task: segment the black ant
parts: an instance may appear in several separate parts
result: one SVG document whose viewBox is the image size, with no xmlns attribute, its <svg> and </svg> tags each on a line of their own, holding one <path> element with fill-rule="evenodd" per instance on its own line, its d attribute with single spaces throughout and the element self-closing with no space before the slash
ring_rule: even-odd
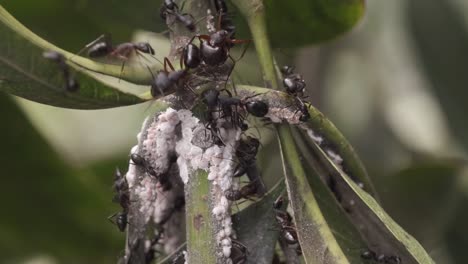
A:
<svg viewBox="0 0 468 264">
<path fill-rule="evenodd" d="M 154 169 L 148 162 L 145 158 L 138 154 L 134 153 L 130 155 L 130 159 L 132 160 L 133 164 L 142 168 L 143 168 L 145 172 L 156 178 L 158 178 L 158 176 L 155 171 Z"/>
<path fill-rule="evenodd" d="M 238 159 L 239 164 L 234 171 L 233 177 L 239 177 L 246 174 L 250 181 L 256 185 L 256 189 L 257 195 L 261 196 L 266 193 L 266 188 L 264 184 L 259 171 L 257 167 L 256 160 L 256 156 L 258 152 L 260 145 L 260 141 L 256 138 L 249 136 L 243 139 L 242 137 L 236 150 L 236 155 Z"/>
<path fill-rule="evenodd" d="M 298 236 L 292 220 L 292 216 L 286 211 L 281 208 L 283 208 L 284 200 L 282 196 L 280 196 L 274 201 L 273 206 L 276 220 L 280 228 L 281 236 L 287 244 L 293 245 L 297 245 L 296 251 L 298 255 L 302 254 L 301 248 L 299 244 Z"/>
<path fill-rule="evenodd" d="M 43 52 L 43 57 L 50 60 L 54 62 L 58 65 L 62 72 L 64 77 L 66 91 L 71 92 L 75 92 L 79 90 L 79 84 L 72 75 L 71 77 L 69 66 L 66 64 L 66 60 L 63 54 L 60 53 L 55 51 L 47 51 Z"/>
<path fill-rule="evenodd" d="M 185 259 L 185 255 L 184 252 L 180 252 L 176 254 L 172 260 L 171 264 L 182 264 L 186 263 Z"/>
<path fill-rule="evenodd" d="M 233 111 L 232 108 L 242 107 L 249 113 L 257 117 L 264 117 L 268 113 L 269 109 L 268 104 L 260 100 L 246 101 L 251 98 L 257 96 L 257 95 L 252 96 L 241 99 L 233 97 L 232 96 L 229 91 L 225 90 L 228 92 L 228 96 L 221 95 L 219 91 L 215 89 L 207 89 L 202 94 L 202 99 L 204 103 L 208 106 L 210 114 L 218 109 L 216 108 L 221 109 L 223 116 L 221 117 L 231 117 L 231 121 L 236 125 L 240 126 L 241 128 L 241 124 L 245 118 L 238 113 L 238 111 Z"/>
<path fill-rule="evenodd" d="M 242 40 L 233 38 L 234 31 L 230 32 L 227 30 L 221 28 L 221 24 L 223 13 L 221 13 L 218 23 L 217 31 L 209 35 L 204 35 L 198 34 L 192 37 L 185 47 L 184 46 L 183 56 L 181 56 L 181 65 L 184 64 L 188 68 L 196 68 L 202 62 L 209 66 L 218 66 L 225 63 L 228 58 L 233 62 L 233 64 L 227 77 L 227 81 L 237 61 L 243 58 L 251 41 L 252 40 Z M 236 44 L 241 44 L 243 43 L 247 43 L 247 45 L 239 58 L 236 61 L 229 53 L 231 47 Z M 196 37 L 200 42 L 199 50 L 194 48 L 193 42 Z"/>
<path fill-rule="evenodd" d="M 302 75 L 294 73 L 294 67 L 288 66 L 286 65 L 281 68 L 281 71 L 284 77 L 283 82 L 284 87 L 285 87 L 287 92 L 292 95 L 300 96 L 302 97 L 305 91 L 306 84 L 304 79 L 303 79 Z"/>
<path fill-rule="evenodd" d="M 302 75 L 294 73 L 294 67 L 288 66 L 286 65 L 281 68 L 281 72 L 283 75 L 283 84 L 285 88 L 287 93 L 295 97 L 296 102 L 299 104 L 299 108 L 296 112 L 301 112 L 301 116 L 299 118 L 300 121 L 305 122 L 310 119 L 310 115 L 308 109 L 309 108 L 304 100 L 304 96 L 306 84 L 304 79 L 303 79 Z"/>
<path fill-rule="evenodd" d="M 128 223 L 128 212 L 122 211 L 124 212 L 118 212 L 108 217 L 109 221 L 117 225 L 118 229 L 122 232 L 124 232 Z"/>
<path fill-rule="evenodd" d="M 153 77 L 153 81 L 151 85 L 151 94 L 154 98 L 162 95 L 163 96 L 168 92 L 174 90 L 179 90 L 180 81 L 186 76 L 187 72 L 188 71 L 184 69 L 180 70 L 175 70 L 168 58 L 164 58 L 164 69 L 157 72 L 155 77 L 149 68 L 148 69 Z M 170 73 L 167 69 L 168 65 L 172 71 Z"/>
<path fill-rule="evenodd" d="M 225 193 L 225 198 L 231 201 L 235 201 L 239 200 L 243 198 L 248 199 L 250 200 L 250 196 L 253 195 L 257 193 L 257 184 L 254 182 L 250 182 L 250 183 L 237 190 L 226 190 Z"/>
<path fill-rule="evenodd" d="M 383 254 L 379 255 L 377 255 L 377 253 L 369 249 L 364 251 L 361 254 L 361 258 L 365 259 L 366 260 L 372 260 L 378 263 L 391 264 L 397 264 L 401 263 L 401 258 L 397 256 L 387 256 Z"/>
<path fill-rule="evenodd" d="M 233 264 L 242 264 L 246 263 L 248 251 L 246 247 L 239 242 L 239 241 L 232 239 L 231 255 L 230 257 L 232 261 Z"/>
<path fill-rule="evenodd" d="M 157 174 L 155 170 L 149 163 L 145 158 L 138 154 L 134 153 L 130 155 L 130 158 L 134 164 L 142 168 L 147 173 L 157 179 L 159 185 L 160 185 L 162 190 L 165 191 L 169 190 L 172 188 L 172 184 L 169 179 L 170 174 L 169 170 L 163 173 L 159 174 Z"/>
<path fill-rule="evenodd" d="M 248 125 L 244 122 L 245 118 L 238 110 L 239 107 L 244 109 L 251 114 L 258 117 L 265 116 L 268 112 L 269 106 L 264 102 L 259 100 L 247 101 L 250 97 L 251 98 L 257 95 L 241 99 L 233 97 L 227 89 L 229 96 L 221 95 L 217 89 L 214 88 L 208 89 L 202 92 L 201 98 L 207 107 L 206 125 L 214 135 L 219 135 L 219 131 L 217 127 L 217 120 L 214 116 L 214 113 L 219 112 L 218 118 L 229 118 L 233 127 L 237 127 L 244 131 L 248 130 Z M 224 144 L 219 136 L 218 137 L 217 144 Z"/>
<path fill-rule="evenodd" d="M 126 62 L 130 57 L 134 53 L 138 54 L 138 52 L 147 53 L 145 54 L 156 55 L 154 50 L 149 43 L 145 42 L 140 42 L 136 43 L 126 42 L 118 45 L 114 47 L 109 39 L 108 35 L 101 35 L 100 37 L 85 46 L 78 54 L 87 49 L 87 53 L 88 57 L 93 58 L 98 58 L 106 56 L 109 56 L 117 58 L 123 61 L 120 74 L 122 74 Z"/>
<path fill-rule="evenodd" d="M 126 228 L 128 221 L 127 217 L 129 210 L 130 201 L 130 197 L 128 183 L 125 177 L 121 173 L 117 167 L 115 174 L 114 181 L 114 189 L 116 193 L 113 199 L 114 202 L 118 202 L 121 206 L 123 210 L 122 212 L 118 212 L 108 217 L 109 221 L 117 225 L 117 226 L 122 233 Z"/>
<path fill-rule="evenodd" d="M 114 202 L 118 202 L 124 210 L 128 210 L 128 206 L 130 202 L 129 187 L 128 183 L 125 176 L 121 174 L 120 170 L 117 168 L 115 172 L 114 183 L 113 187 L 116 193 L 113 199 Z"/>
<path fill-rule="evenodd" d="M 296 101 L 297 101 L 299 105 L 299 109 L 298 110 L 296 110 L 301 112 L 301 116 L 299 118 L 300 121 L 305 122 L 309 120 L 310 119 L 310 115 L 309 110 L 308 112 L 309 107 L 303 100 L 298 97 L 296 97 Z"/>
<path fill-rule="evenodd" d="M 185 26 L 189 31 L 194 32 L 196 28 L 195 25 L 195 20 L 191 14 L 185 13 L 181 14 L 178 5 L 172 0 L 164 0 L 160 9 L 160 15 L 163 20 L 166 20 L 168 14 L 176 16 L 175 17 L 175 19 Z"/>
<path fill-rule="evenodd" d="M 154 50 L 149 43 L 145 42 L 140 42 L 136 43 L 126 42 L 113 47 L 112 44 L 106 35 L 101 35 L 97 39 L 86 45 L 84 49 L 88 49 L 88 57 L 93 58 L 97 58 L 107 56 L 112 56 L 120 59 L 125 61 L 129 58 L 132 53 L 137 51 L 152 55 L 156 55 Z"/>
<path fill-rule="evenodd" d="M 231 38 L 234 38 L 236 28 L 235 27 L 231 19 L 227 16 L 228 10 L 227 3 L 223 0 L 214 0 L 215 7 L 217 12 L 221 18 L 220 24 L 220 28 L 225 30 L 230 34 Z"/>
</svg>

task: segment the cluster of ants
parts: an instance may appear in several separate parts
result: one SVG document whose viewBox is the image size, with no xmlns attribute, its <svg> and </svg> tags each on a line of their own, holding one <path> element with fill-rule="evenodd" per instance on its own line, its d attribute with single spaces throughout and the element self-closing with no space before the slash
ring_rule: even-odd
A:
<svg viewBox="0 0 468 264">
<path fill-rule="evenodd" d="M 243 57 L 251 40 L 243 40 L 235 38 L 236 29 L 231 20 L 227 15 L 228 9 L 224 0 L 213 0 L 218 16 L 217 29 L 209 35 L 195 34 L 182 49 L 180 59 L 180 69 L 176 70 L 168 58 L 164 58 L 163 68 L 155 74 L 147 67 L 152 76 L 151 95 L 155 98 L 186 88 L 187 77 L 199 68 L 218 67 L 225 64 L 227 60 L 231 60 L 232 65 L 225 81 L 227 83 L 237 61 Z M 269 105 L 261 100 L 253 100 L 258 95 L 242 98 L 235 98 L 228 89 L 219 90 L 214 87 L 201 92 L 200 98 L 207 108 L 205 122 L 208 129 L 215 135 L 219 135 L 218 124 L 218 119 L 223 119 L 245 132 L 249 127 L 244 112 L 256 117 L 262 118 L 266 116 L 269 110 Z M 225 197 L 231 201 L 238 201 L 242 199 L 251 200 L 253 196 L 260 197 L 267 193 L 256 164 L 256 157 L 261 142 L 255 137 L 247 136 L 240 139 L 236 153 L 238 164 L 235 170 L 233 177 L 247 176 L 250 182 L 239 189 L 226 190 Z M 124 70 L 125 64 L 133 54 L 140 55 L 144 53 L 151 56 L 155 55 L 155 51 L 149 43 L 143 42 L 134 43 L 128 42 L 113 46 L 107 35 L 103 35 L 87 45 L 78 54 L 87 49 L 87 57 L 94 58 L 111 57 L 122 61 L 121 74 Z M 294 67 L 284 66 L 281 70 L 285 91 L 294 98 L 299 108 L 300 115 L 299 120 L 305 123 L 310 117 L 305 95 L 306 83 L 301 75 L 294 72 Z M 108 217 L 123 233 L 129 223 L 128 218 L 130 203 L 129 187 L 125 177 L 116 169 L 114 184 L 115 195 L 113 201 L 120 204 L 123 210 Z M 295 245 L 297 254 L 302 254 L 297 235 L 291 216 L 283 207 L 283 200 L 280 196 L 275 202 L 273 206 L 282 239 L 288 244 Z M 196 22 L 192 15 L 182 12 L 178 5 L 172 0 L 164 0 L 160 10 L 161 19 L 174 21 L 181 24 L 190 32 L 196 32 Z M 62 72 L 67 92 L 77 92 L 80 86 L 71 73 L 64 56 L 60 53 L 53 51 L 47 51 L 42 55 L 47 59 L 56 63 Z M 169 173 L 157 174 L 145 158 L 137 154 L 132 154 L 130 158 L 133 163 L 142 169 L 150 176 L 155 178 L 164 191 L 170 190 L 172 186 Z M 151 263 L 157 253 L 155 247 L 160 241 L 164 232 L 162 227 L 169 219 L 174 211 L 180 210 L 186 205 L 183 195 L 175 204 L 172 211 L 158 224 L 158 233 L 151 240 L 149 249 L 145 253 L 145 263 Z M 233 263 L 240 264 L 246 262 L 247 256 L 247 248 L 234 239 L 231 256 Z M 362 259 L 370 259 L 380 263 L 400 263 L 398 257 L 378 255 L 372 251 L 367 251 L 362 254 Z M 236 60 L 230 54 L 230 49 L 237 44 L 246 44 L 241 56 Z M 214 136 L 215 144 L 224 145 L 220 136 Z M 195 38 L 199 41 L 198 45 L 194 44 Z"/>
</svg>

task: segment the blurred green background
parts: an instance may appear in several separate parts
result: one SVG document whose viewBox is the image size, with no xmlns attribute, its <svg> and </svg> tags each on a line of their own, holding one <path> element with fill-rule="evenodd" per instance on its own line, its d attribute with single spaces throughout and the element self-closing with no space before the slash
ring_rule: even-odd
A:
<svg viewBox="0 0 468 264">
<path fill-rule="evenodd" d="M 342 37 L 319 46 L 308 46 L 292 49 L 276 49 L 277 53 L 296 67 L 306 78 L 310 101 L 330 118 L 358 151 L 377 187 L 383 205 L 398 223 L 421 242 L 437 263 L 466 263 L 468 238 L 468 171 L 465 164 L 468 145 L 468 103 L 468 2 L 461 0 L 438 1 L 434 0 L 374 0 L 368 1 L 366 16 L 354 30 Z M 119 209 L 111 202 L 113 173 L 116 166 L 126 168 L 130 148 L 136 144 L 136 135 L 148 110 L 148 104 L 97 111 L 80 111 L 55 108 L 0 94 L 2 128 L 0 132 L 1 165 L 0 218 L 0 263 L 115 263 L 124 246 L 124 235 L 107 221 L 106 217 Z M 77 51 L 102 33 L 111 33 L 115 44 L 130 40 L 136 30 L 164 31 L 165 27 L 159 20 L 159 1 L 89 0 L 0 0 L 1 4 L 20 21 L 40 36 L 69 51 Z M 240 36 L 249 35 L 246 31 L 241 28 Z"/>
</svg>

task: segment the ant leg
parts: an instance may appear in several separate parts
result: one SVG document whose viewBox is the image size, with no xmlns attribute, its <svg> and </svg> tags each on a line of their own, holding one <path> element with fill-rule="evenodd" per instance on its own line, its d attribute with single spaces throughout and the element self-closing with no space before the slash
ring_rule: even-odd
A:
<svg viewBox="0 0 468 264">
<path fill-rule="evenodd" d="M 150 60 L 144 55 L 139 51 L 136 51 L 137 56 L 139 56 L 139 58 L 142 58 L 148 62 L 150 62 Z M 156 56 L 146 53 L 145 54 L 149 56 L 158 62 L 162 65 L 163 65 L 163 62 L 159 60 Z"/>
<path fill-rule="evenodd" d="M 168 72 L 167 70 L 167 66 L 168 64 L 172 71 L 175 71 L 175 69 L 172 64 L 166 56 L 164 59 L 164 69 L 166 73 Z"/>
<path fill-rule="evenodd" d="M 120 82 L 122 74 L 123 74 L 124 69 L 126 61 L 125 59 L 122 63 L 121 70 L 119 75 L 118 82 Z"/>
<path fill-rule="evenodd" d="M 184 6 L 185 6 L 186 0 L 183 0 L 181 4 L 181 5 L 180 9 L 179 8 L 176 4 L 175 6 L 177 9 L 177 10 L 183 10 Z"/>
<path fill-rule="evenodd" d="M 232 60 L 233 64 L 229 71 L 225 81 L 225 85 L 224 89 L 226 89 L 227 85 L 228 80 L 229 82 L 230 75 L 231 75 L 233 71 L 237 61 L 229 54 L 228 53 L 228 57 Z M 236 92 L 235 92 L 236 94 L 238 93 Z"/>
<path fill-rule="evenodd" d="M 120 212 L 117 212 L 108 217 L 106 218 L 113 224 L 115 224 L 114 217 Z"/>
<path fill-rule="evenodd" d="M 180 56 L 180 60 L 179 62 L 180 64 L 180 68 L 183 69 L 183 66 L 185 63 L 184 55 L 186 48 L 185 46 L 183 50 L 182 51 L 182 52 Z"/>
<path fill-rule="evenodd" d="M 229 40 L 230 39 L 226 40 L 231 43 L 236 44 L 247 43 L 244 48 L 243 52 L 242 52 L 240 57 L 236 60 L 238 61 L 241 60 L 244 56 L 249 47 L 251 42 L 253 41 L 249 40 L 235 40 L 237 39 Z"/>
<path fill-rule="evenodd" d="M 147 64 L 146 66 L 152 77 L 154 83 L 155 80 L 155 77 L 150 68 Z M 164 94 L 164 91 L 159 87 L 157 87 L 162 96 L 166 96 Z"/>
<path fill-rule="evenodd" d="M 223 13 L 224 12 L 219 12 L 218 17 L 217 26 L 216 30 L 221 30 L 222 17 Z"/>
</svg>

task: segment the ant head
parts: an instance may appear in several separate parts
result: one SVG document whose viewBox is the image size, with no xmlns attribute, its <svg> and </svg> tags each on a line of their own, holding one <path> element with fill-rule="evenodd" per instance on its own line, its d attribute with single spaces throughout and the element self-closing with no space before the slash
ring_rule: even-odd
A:
<svg viewBox="0 0 468 264">
<path fill-rule="evenodd" d="M 145 42 L 139 42 L 141 43 L 136 43 L 135 46 L 136 49 L 144 53 L 150 54 L 151 55 L 155 55 L 155 51 L 154 50 L 149 43 Z"/>
<path fill-rule="evenodd" d="M 222 29 L 217 31 L 210 36 L 210 41 L 212 46 L 219 46 L 223 44 L 229 36 L 229 32 L 223 29 Z"/>
<path fill-rule="evenodd" d="M 368 260 L 376 258 L 376 253 L 370 250 L 366 250 L 362 252 L 361 253 L 361 258 Z"/>
<path fill-rule="evenodd" d="M 123 232 L 125 230 L 127 223 L 127 214 L 123 212 L 119 212 L 116 219 L 116 223 L 120 231 Z"/>
<path fill-rule="evenodd" d="M 286 65 L 284 66 L 280 69 L 280 70 L 283 75 L 288 76 L 286 75 L 291 75 L 293 73 L 294 69 L 294 67 L 292 66 Z"/>
<path fill-rule="evenodd" d="M 164 4 L 165 8 L 169 9 L 170 10 L 174 11 L 174 9 L 178 9 L 178 7 L 176 3 L 172 0 L 164 0 Z"/>
<path fill-rule="evenodd" d="M 247 140 L 246 140 L 248 145 L 256 148 L 257 149 L 260 145 L 260 141 L 256 138 L 251 136 L 247 136 Z"/>
<path fill-rule="evenodd" d="M 246 131 L 247 131 L 249 127 L 247 123 L 243 122 L 240 124 L 240 127 L 241 131 L 245 132 Z"/>
<path fill-rule="evenodd" d="M 310 119 L 310 115 L 308 111 L 307 112 L 307 108 L 304 112 L 303 110 L 302 113 L 300 117 L 299 118 L 300 121 L 302 122 L 306 122 Z"/>
<path fill-rule="evenodd" d="M 146 164 L 146 160 L 140 155 L 135 153 L 132 153 L 130 157 L 134 164 L 138 166 L 144 166 Z"/>
</svg>

